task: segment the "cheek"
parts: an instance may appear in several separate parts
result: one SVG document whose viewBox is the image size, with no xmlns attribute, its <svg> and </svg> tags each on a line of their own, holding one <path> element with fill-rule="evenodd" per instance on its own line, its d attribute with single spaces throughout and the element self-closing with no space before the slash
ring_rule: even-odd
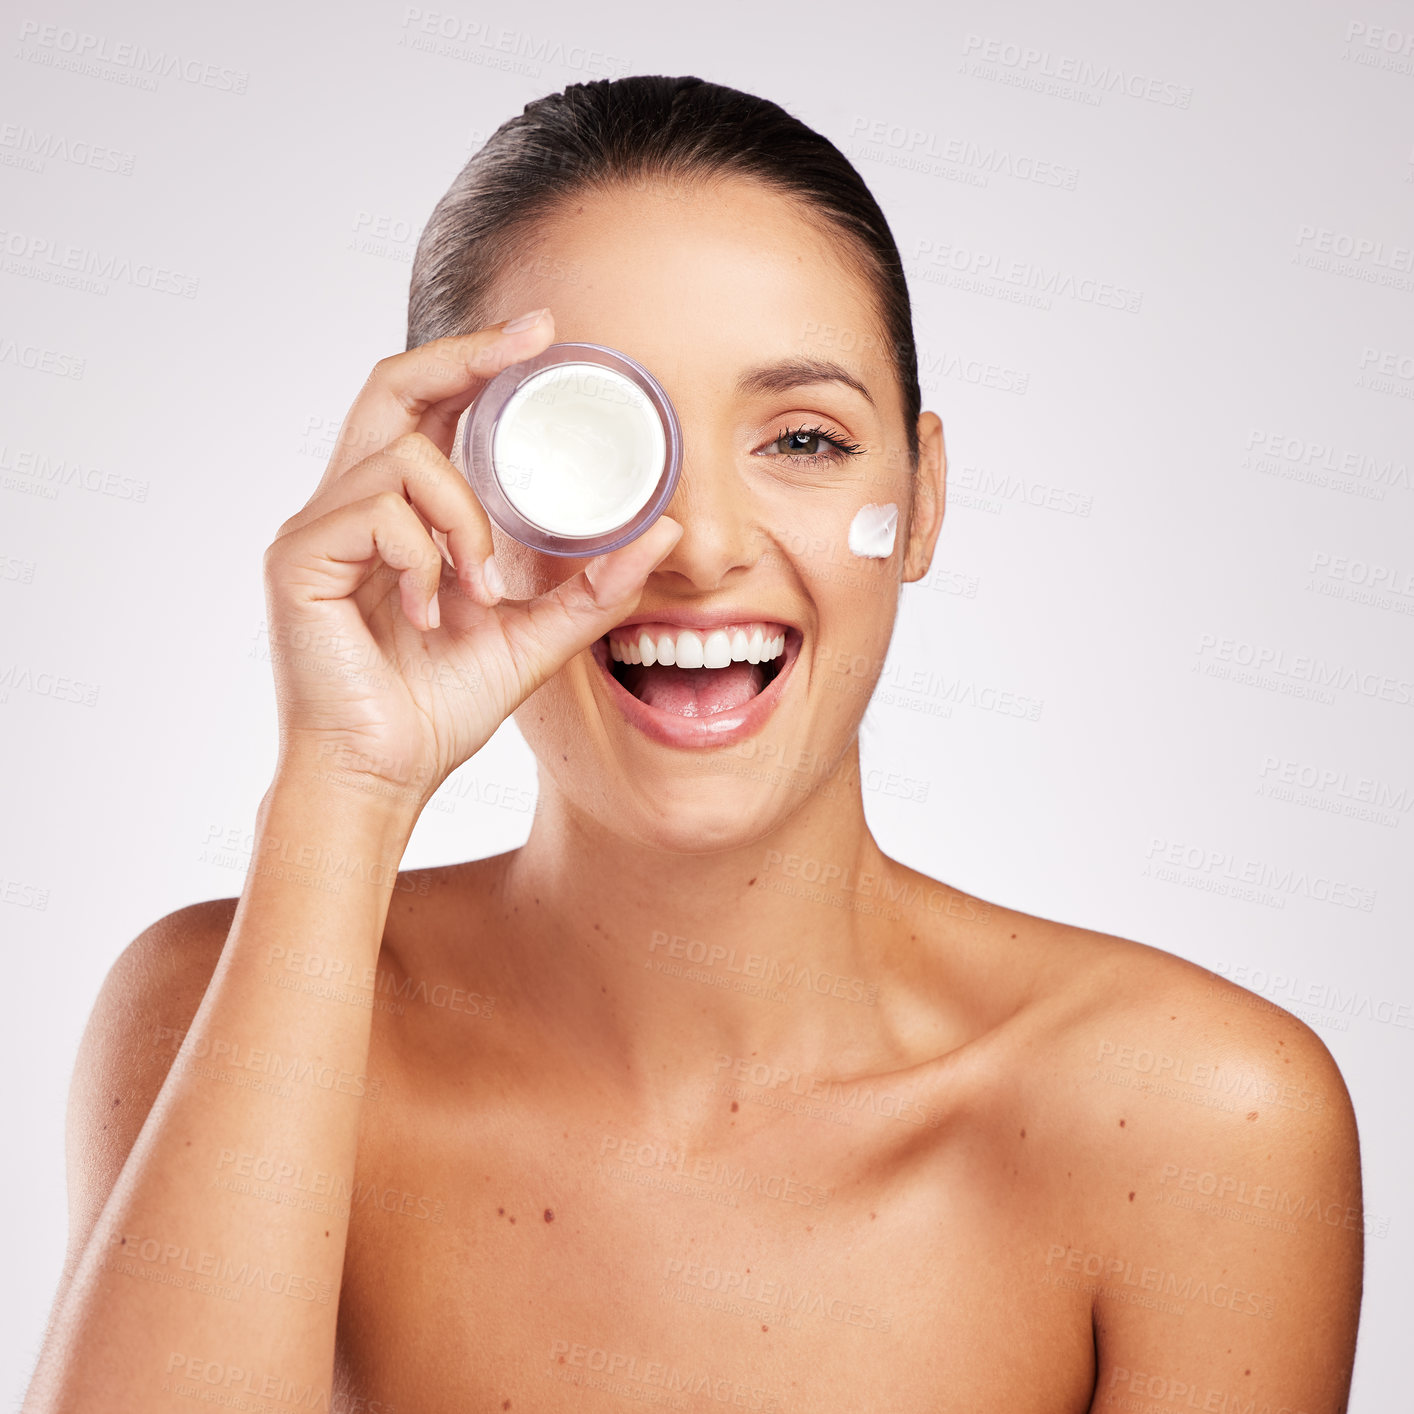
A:
<svg viewBox="0 0 1414 1414">
<path fill-rule="evenodd" d="M 907 506 L 897 485 L 856 486 L 851 494 L 819 498 L 813 506 L 795 502 L 789 524 L 782 521 L 774 532 L 818 615 L 811 674 L 827 689 L 822 700 L 840 721 L 852 721 L 861 715 L 884 662 L 897 613 L 900 588 L 899 531 Z"/>
<path fill-rule="evenodd" d="M 897 551 L 899 535 L 906 525 L 912 490 L 910 476 L 898 469 L 899 458 L 891 454 L 868 456 L 866 466 L 848 468 L 838 476 L 822 473 L 819 484 L 778 482 L 762 476 L 753 489 L 752 511 L 763 529 L 798 563 L 816 566 L 811 577 L 830 577 L 865 588 L 898 576 Z"/>
<path fill-rule="evenodd" d="M 813 497 L 780 497 L 760 506 L 762 526 L 812 590 L 833 598 L 842 591 L 895 603 L 900 573 L 899 537 L 906 514 L 905 489 L 894 485 L 862 484 Z"/>
</svg>

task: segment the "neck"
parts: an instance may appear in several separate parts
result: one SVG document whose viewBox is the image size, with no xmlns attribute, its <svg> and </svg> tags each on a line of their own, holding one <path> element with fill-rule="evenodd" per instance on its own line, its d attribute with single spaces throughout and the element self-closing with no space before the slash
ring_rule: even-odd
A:
<svg viewBox="0 0 1414 1414">
<path fill-rule="evenodd" d="M 834 775 L 771 832 L 739 846 L 700 854 L 669 852 L 626 839 L 578 810 L 546 780 L 529 840 L 507 865 L 500 901 L 514 937 L 515 990 L 555 1042 L 574 1049 L 585 1067 L 601 1064 L 617 1083 L 658 1094 L 700 1088 L 742 1057 L 819 1073 L 848 1067 L 847 1052 L 869 1052 L 881 1019 L 870 992 L 879 980 L 886 925 L 855 902 L 870 896 L 895 867 L 878 848 L 864 818 L 856 747 L 852 747 Z"/>
</svg>

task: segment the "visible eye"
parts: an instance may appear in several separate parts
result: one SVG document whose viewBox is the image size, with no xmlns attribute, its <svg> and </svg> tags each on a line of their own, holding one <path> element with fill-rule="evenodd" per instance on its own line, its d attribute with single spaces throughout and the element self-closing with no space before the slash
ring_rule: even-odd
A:
<svg viewBox="0 0 1414 1414">
<path fill-rule="evenodd" d="M 768 455 L 780 456 L 797 463 L 809 466 L 822 462 L 838 462 L 864 451 L 863 446 L 837 433 L 818 426 L 783 429 L 778 436 L 765 450 Z"/>
</svg>

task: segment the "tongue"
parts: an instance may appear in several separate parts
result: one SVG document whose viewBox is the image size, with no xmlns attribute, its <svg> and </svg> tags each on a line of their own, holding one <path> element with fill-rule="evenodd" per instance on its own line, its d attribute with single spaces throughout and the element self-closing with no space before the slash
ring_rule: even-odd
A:
<svg viewBox="0 0 1414 1414">
<path fill-rule="evenodd" d="M 625 665 L 622 679 L 624 686 L 646 704 L 659 710 L 687 717 L 699 717 L 739 708 L 761 691 L 765 681 L 764 672 L 760 665 L 735 660 L 729 666 L 717 669 L 685 669 L 672 666 Z"/>
</svg>

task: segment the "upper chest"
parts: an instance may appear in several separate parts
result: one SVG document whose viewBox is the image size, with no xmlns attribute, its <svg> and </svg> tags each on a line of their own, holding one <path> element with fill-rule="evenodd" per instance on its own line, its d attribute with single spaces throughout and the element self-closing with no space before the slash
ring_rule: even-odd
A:
<svg viewBox="0 0 1414 1414">
<path fill-rule="evenodd" d="M 914 1090 L 912 1106 L 891 1102 L 885 1089 L 856 1091 L 833 1105 L 743 1093 L 737 1110 L 707 1142 L 692 1142 L 670 1116 L 648 1122 L 598 1091 L 491 1069 L 473 1081 L 429 1081 L 393 1056 L 377 1039 L 368 1071 L 380 1077 L 376 1100 L 365 1101 L 340 1310 L 340 1365 L 347 1392 L 409 1411 L 611 1409 L 645 1401 L 682 1409 L 915 1411 L 1004 1407 L 1057 1413 L 1088 1408 L 1091 1374 L 1090 1316 L 1083 1297 L 1050 1281 L 1042 1258 L 1058 1220 L 1054 1202 L 1025 1164 L 978 1126 L 974 1106 L 949 1106 L 946 1095 Z"/>
</svg>

